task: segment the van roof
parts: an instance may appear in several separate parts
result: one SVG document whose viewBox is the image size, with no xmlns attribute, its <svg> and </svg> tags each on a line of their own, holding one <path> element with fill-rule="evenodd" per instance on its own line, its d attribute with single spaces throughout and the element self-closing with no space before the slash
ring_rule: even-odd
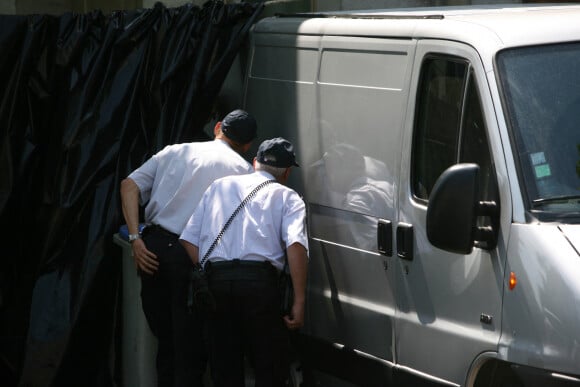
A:
<svg viewBox="0 0 580 387">
<path fill-rule="evenodd" d="M 568 41 L 580 41 L 580 5 L 522 5 L 512 4 L 456 7 L 434 7 L 340 12 L 308 13 L 289 15 L 280 15 L 262 20 L 255 26 L 255 31 L 261 33 L 296 33 L 308 35 L 329 35 L 387 37 L 414 39 L 444 39 L 461 41 L 476 47 L 481 51 L 490 50 L 491 55 L 502 48 L 529 45 Z"/>
</svg>

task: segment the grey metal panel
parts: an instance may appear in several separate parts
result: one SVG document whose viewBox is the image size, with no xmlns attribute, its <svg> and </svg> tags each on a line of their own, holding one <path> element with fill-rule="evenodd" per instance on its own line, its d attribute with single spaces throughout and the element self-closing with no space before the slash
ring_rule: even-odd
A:
<svg viewBox="0 0 580 387">
<path fill-rule="evenodd" d="M 316 76 L 318 64 L 318 47 L 320 38 L 307 36 L 285 35 L 258 35 L 254 36 L 253 43 L 254 43 L 250 77 L 274 80 L 278 81 L 299 82 L 314 82 Z M 276 42 L 274 46 L 271 42 Z"/>
<path fill-rule="evenodd" d="M 409 9 L 391 9 L 364 11 L 332 12 L 335 17 L 323 17 L 269 18 L 264 19 L 255 27 L 258 32 L 297 33 L 308 35 L 347 36 L 422 39 L 443 39 L 463 42 L 477 48 L 482 55 L 486 70 L 492 70 L 492 55 L 502 48 L 525 45 L 578 40 L 580 36 L 580 24 L 576 22 L 580 16 L 580 6 L 576 5 L 528 6 L 499 4 L 501 5 L 489 5 L 457 7 L 432 7 Z"/>
<path fill-rule="evenodd" d="M 315 158 L 311 149 L 317 138 L 308 132 L 314 105 L 315 77 L 318 65 L 318 48 L 320 37 L 308 36 L 273 34 L 262 35 L 253 33 L 251 37 L 252 41 L 249 75 L 246 81 L 244 107 L 255 116 L 258 124 L 258 136 L 256 144 L 267 138 L 283 136 L 295 144 L 298 162 L 302 165 L 309 165 Z M 300 194 L 304 193 L 304 177 L 300 174 L 301 168 L 290 174 L 290 183 Z"/>
<path fill-rule="evenodd" d="M 392 295 L 394 294 L 393 284 L 389 277 L 389 271 L 385 270 L 383 261 L 378 255 L 367 252 L 347 249 L 315 238 L 310 242 L 311 250 L 311 259 L 309 267 L 309 286 L 307 308 L 308 322 L 306 328 L 308 334 L 388 361 L 393 361 L 394 348 L 392 339 L 394 310 Z"/>
<path fill-rule="evenodd" d="M 513 272 L 517 279 L 517 284 L 513 290 L 506 289 L 503 306 L 504 320 L 504 330 L 499 347 L 499 357 L 506 360 L 566 374 L 578 375 L 580 371 L 580 332 L 578 328 L 580 319 L 580 283 L 577 278 L 580 271 L 580 244 L 580 225 L 567 225 L 563 227 L 555 224 L 513 224 L 508 253 L 508 266 L 506 272 Z"/>
</svg>

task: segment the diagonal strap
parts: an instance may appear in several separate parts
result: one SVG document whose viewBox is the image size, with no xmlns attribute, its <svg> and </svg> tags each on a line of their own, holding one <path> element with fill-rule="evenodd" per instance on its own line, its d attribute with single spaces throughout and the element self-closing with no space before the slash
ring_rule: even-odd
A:
<svg viewBox="0 0 580 387">
<path fill-rule="evenodd" d="M 268 185 L 276 182 L 276 180 L 266 180 L 254 188 L 238 206 L 231 215 L 223 227 L 202 259 L 199 264 L 203 268 L 206 261 L 211 253 L 217 245 L 223 236 L 223 235 L 227 229 L 231 224 L 233 220 L 245 205 L 256 195 L 259 190 Z"/>
</svg>

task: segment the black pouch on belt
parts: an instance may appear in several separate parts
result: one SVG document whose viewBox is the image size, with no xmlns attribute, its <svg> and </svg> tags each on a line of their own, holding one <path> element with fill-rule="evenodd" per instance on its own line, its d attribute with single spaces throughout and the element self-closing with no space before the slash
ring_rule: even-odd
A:
<svg viewBox="0 0 580 387">
<path fill-rule="evenodd" d="M 215 311 L 216 306 L 214 298 L 209 289 L 207 277 L 207 274 L 201 265 L 194 265 L 191 270 L 188 291 L 188 306 L 190 313 L 197 311 L 203 313 L 209 313 Z"/>
<path fill-rule="evenodd" d="M 279 275 L 278 284 L 279 291 L 280 297 L 280 307 L 282 316 L 290 315 L 293 304 L 294 296 L 294 291 L 291 276 L 289 272 L 288 262 L 286 257 L 286 261 L 282 270 Z"/>
</svg>

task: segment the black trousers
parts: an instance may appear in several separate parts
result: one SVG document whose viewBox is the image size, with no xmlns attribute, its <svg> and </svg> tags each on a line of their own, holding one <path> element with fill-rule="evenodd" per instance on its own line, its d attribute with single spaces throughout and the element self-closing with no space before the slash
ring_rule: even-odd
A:
<svg viewBox="0 0 580 387">
<path fill-rule="evenodd" d="M 210 289 L 216 301 L 217 310 L 208 317 L 210 360 L 215 387 L 244 387 L 244 357 L 246 356 L 254 369 L 255 387 L 284 387 L 288 374 L 288 332 L 283 322 L 280 311 L 276 269 L 268 263 L 249 263 L 237 261 L 231 263 L 210 263 L 207 269 Z"/>
<path fill-rule="evenodd" d="M 207 365 L 207 352 L 205 346 L 202 317 L 190 314 L 187 307 L 187 286 L 192 263 L 186 252 L 178 240 L 178 236 L 157 227 L 147 227 L 143 233 L 143 239 L 148 249 L 157 255 L 159 262 L 158 271 L 152 275 L 140 273 L 142 286 L 141 297 L 144 314 L 153 333 L 158 338 L 158 350 L 156 360 L 158 383 L 159 387 L 203 386 L 203 378 Z"/>
</svg>

